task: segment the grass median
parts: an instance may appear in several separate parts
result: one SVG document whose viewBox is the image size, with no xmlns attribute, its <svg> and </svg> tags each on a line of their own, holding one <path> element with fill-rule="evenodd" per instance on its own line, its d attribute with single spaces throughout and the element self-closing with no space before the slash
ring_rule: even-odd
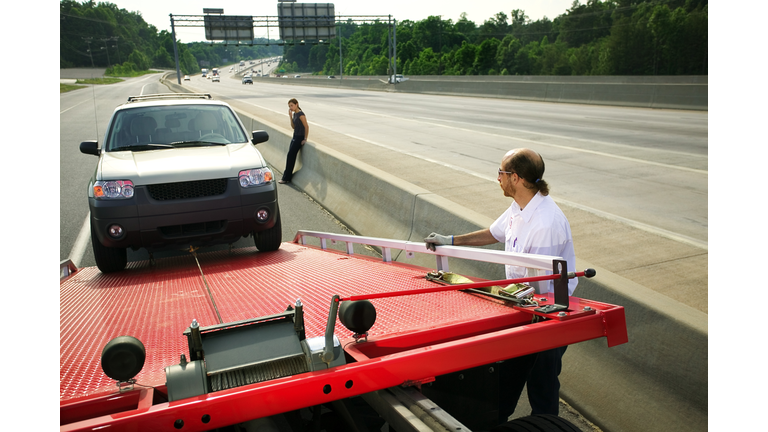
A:
<svg viewBox="0 0 768 432">
<path fill-rule="evenodd" d="M 123 79 L 110 77 L 103 78 L 98 78 L 78 79 L 75 84 L 68 84 L 60 83 L 60 93 L 67 92 L 87 87 L 84 84 L 102 85 L 107 84 L 112 84 L 124 81 Z"/>
</svg>

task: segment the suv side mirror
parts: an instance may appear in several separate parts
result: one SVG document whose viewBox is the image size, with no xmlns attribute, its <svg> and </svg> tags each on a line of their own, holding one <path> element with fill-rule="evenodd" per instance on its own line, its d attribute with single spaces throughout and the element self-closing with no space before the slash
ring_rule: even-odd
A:
<svg viewBox="0 0 768 432">
<path fill-rule="evenodd" d="M 80 148 L 81 153 L 94 155 L 99 156 L 100 151 L 97 140 L 89 140 L 81 142 L 79 149 Z"/>
<path fill-rule="evenodd" d="M 267 132 L 263 130 L 259 130 L 255 131 L 252 131 L 252 143 L 255 145 L 260 143 L 267 142 L 269 138 L 269 136 Z"/>
</svg>

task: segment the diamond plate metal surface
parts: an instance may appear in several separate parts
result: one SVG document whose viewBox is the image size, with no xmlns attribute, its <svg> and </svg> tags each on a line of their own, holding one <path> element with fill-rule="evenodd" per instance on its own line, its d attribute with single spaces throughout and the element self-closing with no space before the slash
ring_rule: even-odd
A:
<svg viewBox="0 0 768 432">
<path fill-rule="evenodd" d="M 164 367 L 178 362 L 181 354 L 188 354 L 186 339 L 182 334 L 194 318 L 203 326 L 218 324 L 217 318 L 195 260 L 191 255 L 160 260 L 152 267 L 147 261 L 131 263 L 125 271 L 104 275 L 94 267 L 82 269 L 60 284 L 60 401 L 115 390 L 115 383 L 102 372 L 100 362 L 101 350 L 113 337 L 130 334 L 143 342 L 147 352 L 144 368 L 136 378 L 139 384 L 160 385 L 165 382 Z M 282 312 L 299 298 L 304 305 L 306 337 L 324 335 L 331 298 L 334 294 L 345 296 L 435 287 L 423 277 L 429 269 L 384 262 L 357 255 L 352 255 L 284 242 L 277 252 L 261 253 L 252 248 L 198 254 L 200 264 L 223 321 L 228 323 Z M 441 293 L 371 300 L 377 309 L 377 321 L 369 333 L 371 337 L 437 327 L 456 322 L 469 322 L 483 316 L 513 313 L 513 309 L 481 296 L 458 292 Z M 353 335 L 337 321 L 335 331 L 342 341 Z"/>
</svg>

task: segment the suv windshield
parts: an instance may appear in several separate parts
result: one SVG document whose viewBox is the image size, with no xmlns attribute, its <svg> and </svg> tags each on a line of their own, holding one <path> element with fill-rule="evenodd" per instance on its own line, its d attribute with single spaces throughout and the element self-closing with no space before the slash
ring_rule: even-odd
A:
<svg viewBox="0 0 768 432">
<path fill-rule="evenodd" d="M 217 145 L 249 142 L 232 111 L 225 106 L 199 105 L 167 105 L 125 109 L 117 112 L 113 120 L 106 144 L 107 151 L 130 151 L 153 150 L 180 146 L 201 145 Z"/>
</svg>

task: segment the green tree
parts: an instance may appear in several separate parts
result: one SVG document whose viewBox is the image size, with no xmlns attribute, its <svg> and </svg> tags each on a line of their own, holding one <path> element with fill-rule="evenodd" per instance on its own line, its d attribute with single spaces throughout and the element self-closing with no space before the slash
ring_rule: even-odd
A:
<svg viewBox="0 0 768 432">
<path fill-rule="evenodd" d="M 476 24 L 468 19 L 465 11 L 460 15 L 460 19 L 457 22 L 455 26 L 457 32 L 467 36 L 474 34 L 477 28 Z"/>
<path fill-rule="evenodd" d="M 515 67 L 515 56 L 522 46 L 518 39 L 511 35 L 506 35 L 498 47 L 496 55 L 496 63 L 501 70 L 507 70 L 507 73 L 514 73 Z"/>
<path fill-rule="evenodd" d="M 157 67 L 166 68 L 175 68 L 175 61 L 173 57 L 167 51 L 164 46 L 160 46 L 156 51 L 153 57 L 152 64 Z"/>
<path fill-rule="evenodd" d="M 540 75 L 571 75 L 572 71 L 569 60 L 569 53 L 573 52 L 568 49 L 566 44 L 562 42 L 557 42 L 550 44 L 541 44 L 541 53 L 537 61 L 537 68 Z"/>
<path fill-rule="evenodd" d="M 536 67 L 538 58 L 540 56 L 541 50 L 540 43 L 534 41 L 529 43 L 520 49 L 515 56 L 516 74 L 523 75 L 534 75 L 538 73 L 538 71 Z"/>
<path fill-rule="evenodd" d="M 408 69 L 408 74 L 417 75 L 436 75 L 438 71 L 438 56 L 431 48 L 427 48 L 421 52 L 418 58 L 413 61 Z"/>
<path fill-rule="evenodd" d="M 495 38 L 499 39 L 504 37 L 509 31 L 510 27 L 508 23 L 508 16 L 503 12 L 499 12 L 493 17 L 485 21 L 478 31 L 479 36 L 476 42 L 481 42 L 489 38 Z"/>
<path fill-rule="evenodd" d="M 472 74 L 475 60 L 477 56 L 478 47 L 472 43 L 463 42 L 461 47 L 457 49 L 454 58 L 453 72 L 460 75 Z"/>
<path fill-rule="evenodd" d="M 128 57 L 128 61 L 136 65 L 137 70 L 147 70 L 151 67 L 151 63 L 149 58 L 145 54 L 138 50 L 134 50 Z"/>
<path fill-rule="evenodd" d="M 610 1 L 602 2 L 598 0 L 587 0 L 586 4 L 580 4 L 578 0 L 574 0 L 572 6 L 565 15 L 561 16 L 559 22 L 559 39 L 572 47 L 578 47 L 592 41 L 609 35 L 612 22 L 612 13 L 615 8 L 615 4 Z"/>
<path fill-rule="evenodd" d="M 495 69 L 499 66 L 496 60 L 498 49 L 500 45 L 500 41 L 495 38 L 490 38 L 484 40 L 479 46 L 476 52 L 476 57 L 472 68 L 474 74 L 487 75 L 491 69 Z"/>
</svg>

